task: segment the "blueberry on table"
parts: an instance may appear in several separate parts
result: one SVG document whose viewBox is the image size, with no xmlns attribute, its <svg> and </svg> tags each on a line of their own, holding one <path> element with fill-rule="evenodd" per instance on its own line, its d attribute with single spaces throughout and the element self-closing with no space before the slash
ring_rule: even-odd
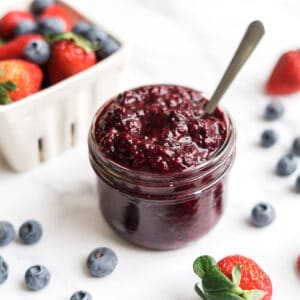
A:
<svg viewBox="0 0 300 300">
<path fill-rule="evenodd" d="M 42 40 L 31 40 L 26 46 L 24 50 L 24 55 L 26 59 L 32 62 L 40 65 L 44 64 L 49 60 L 50 56 L 50 47 L 48 43 L 46 41 Z"/>
<path fill-rule="evenodd" d="M 43 35 L 56 34 L 64 33 L 65 29 L 65 23 L 61 18 L 57 17 L 48 17 L 41 19 L 41 20 L 38 25 L 38 32 Z"/>
<path fill-rule="evenodd" d="M 261 146 L 265 148 L 268 148 L 272 146 L 276 143 L 278 139 L 278 135 L 277 132 L 271 129 L 270 129 L 263 131 L 263 132 L 261 136 Z"/>
<path fill-rule="evenodd" d="M 2 284 L 7 280 L 8 276 L 8 266 L 6 262 L 4 261 L 3 257 L 0 256 L 0 284 Z"/>
<path fill-rule="evenodd" d="M 16 233 L 14 228 L 11 223 L 4 221 L 0 221 L 0 246 L 5 246 L 12 242 L 16 237 Z"/>
<path fill-rule="evenodd" d="M 274 209 L 273 206 L 267 203 L 258 203 L 252 210 L 251 217 L 251 221 L 254 226 L 259 227 L 264 227 L 270 224 L 275 220 L 276 214 Z"/>
<path fill-rule="evenodd" d="M 94 277 L 103 277 L 108 275 L 113 272 L 118 262 L 118 259 L 116 255 L 113 250 L 110 249 L 105 247 L 101 247 L 103 248 L 98 248 L 91 252 L 89 256 L 88 255 L 87 265 L 89 273 Z"/>
<path fill-rule="evenodd" d="M 294 155 L 300 156 L 300 137 L 296 137 L 293 142 L 292 150 Z"/>
<path fill-rule="evenodd" d="M 38 265 L 30 267 L 26 272 L 25 275 L 25 282 L 26 286 L 29 290 L 36 291 L 40 290 L 44 288 L 49 284 L 51 276 L 50 273 L 46 267 Z"/>
<path fill-rule="evenodd" d="M 50 273 L 46 267 L 38 265 L 30 267 L 26 272 L 25 275 L 25 282 L 26 286 L 29 290 L 36 291 L 40 290 L 44 288 L 49 284 L 51 276 Z"/>
<path fill-rule="evenodd" d="M 88 292 L 84 291 L 79 291 L 75 292 L 71 297 L 70 300 L 92 300 L 92 297 Z"/>
<path fill-rule="evenodd" d="M 98 59 L 103 59 L 107 57 L 117 51 L 120 47 L 120 43 L 118 42 L 114 39 L 113 38 L 109 38 L 96 52 L 96 54 Z"/>
<path fill-rule="evenodd" d="M 269 104 L 266 107 L 265 111 L 264 118 L 269 121 L 273 121 L 278 119 L 282 117 L 284 113 L 284 107 L 282 103 L 280 102 L 273 102 Z"/>
<path fill-rule="evenodd" d="M 27 19 L 23 19 L 25 20 L 22 20 L 16 25 L 15 30 L 15 36 L 19 36 L 21 35 L 33 33 L 37 32 L 37 28 L 38 28 L 37 24 L 33 20 Z"/>
<path fill-rule="evenodd" d="M 84 36 L 85 36 L 87 32 L 91 29 L 92 26 L 88 23 L 83 21 L 79 21 L 81 22 L 76 23 L 72 29 L 72 32 L 79 35 Z"/>
<path fill-rule="evenodd" d="M 41 239 L 42 235 L 42 229 L 41 225 L 37 221 L 31 220 L 30 220 L 21 225 L 20 229 L 19 230 L 19 238 L 22 243 L 27 245 L 31 245 L 36 243 Z"/>
<path fill-rule="evenodd" d="M 276 167 L 276 173 L 280 176 L 287 176 L 292 174 L 297 168 L 297 163 L 295 159 L 292 155 L 286 155 L 279 160 Z"/>
<path fill-rule="evenodd" d="M 55 0 L 34 0 L 31 5 L 31 10 L 33 14 L 38 15 L 42 13 L 45 9 L 51 5 L 52 5 L 57 1 Z"/>
</svg>

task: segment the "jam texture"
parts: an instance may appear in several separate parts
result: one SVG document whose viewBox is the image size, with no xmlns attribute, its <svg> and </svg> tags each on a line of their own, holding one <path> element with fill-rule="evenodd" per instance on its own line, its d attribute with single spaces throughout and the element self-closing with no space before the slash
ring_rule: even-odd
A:
<svg viewBox="0 0 300 300">
<path fill-rule="evenodd" d="M 137 245 L 151 249 L 166 250 L 180 248 L 208 233 L 221 218 L 226 201 L 227 176 L 235 157 L 235 129 L 229 116 L 218 109 L 211 115 L 202 115 L 204 106 L 207 101 L 200 92 L 180 86 L 168 85 L 154 85 L 142 87 L 127 91 L 114 98 L 100 109 L 93 122 L 90 133 L 89 142 L 90 161 L 98 178 L 98 192 L 100 208 L 104 217 L 113 230 L 125 239 Z"/>
<path fill-rule="evenodd" d="M 207 101 L 200 92 L 185 87 L 170 85 L 152 85 L 138 88 L 124 92 L 108 103 L 99 113 L 94 126 L 94 136 L 101 152 L 109 159 L 127 168 L 131 169 L 157 173 L 172 173 L 195 167 L 208 160 L 215 154 L 222 145 L 226 137 L 226 124 L 223 113 L 217 109 L 213 114 L 202 116 L 204 105 Z"/>
</svg>

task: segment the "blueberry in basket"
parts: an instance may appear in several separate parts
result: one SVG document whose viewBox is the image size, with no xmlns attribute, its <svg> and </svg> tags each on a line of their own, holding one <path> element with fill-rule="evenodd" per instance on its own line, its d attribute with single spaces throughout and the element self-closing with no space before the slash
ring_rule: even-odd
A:
<svg viewBox="0 0 300 300">
<path fill-rule="evenodd" d="M 24 98 L 70 77 L 93 66 L 99 61 L 113 53 L 120 48 L 120 44 L 106 32 L 90 22 L 84 21 L 74 22 L 73 12 L 64 5 L 58 1 L 52 0 L 35 0 L 31 3 L 30 11 L 12 10 L 0 18 L 0 37 L 3 43 L 0 48 L 0 62 L 13 59 L 19 61 L 14 61 L 14 65 L 8 68 L 0 66 L 1 73 L 0 84 L 2 83 L 6 85 L 1 89 L 0 105 L 9 104 Z M 26 61 L 44 67 L 37 71 L 32 68 L 28 71 L 29 68 L 19 66 Z M 13 67 L 17 67 L 18 73 L 12 73 Z M 24 68 L 26 71 L 26 75 L 22 76 Z M 48 82 L 46 86 L 41 84 L 41 82 Z M 47 77 L 46 81 L 42 80 Z"/>
</svg>

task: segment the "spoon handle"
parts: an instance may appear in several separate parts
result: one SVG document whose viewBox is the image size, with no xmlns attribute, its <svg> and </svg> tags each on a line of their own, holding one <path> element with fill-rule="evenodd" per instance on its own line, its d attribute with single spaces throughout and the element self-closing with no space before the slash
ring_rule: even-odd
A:
<svg viewBox="0 0 300 300">
<path fill-rule="evenodd" d="M 265 32 L 262 22 L 258 21 L 253 21 L 249 26 L 227 69 L 224 74 L 212 97 L 210 101 L 206 104 L 204 109 L 206 113 L 210 114 L 214 112 L 220 100 L 236 76 L 242 67 L 254 50 L 258 44 Z"/>
</svg>

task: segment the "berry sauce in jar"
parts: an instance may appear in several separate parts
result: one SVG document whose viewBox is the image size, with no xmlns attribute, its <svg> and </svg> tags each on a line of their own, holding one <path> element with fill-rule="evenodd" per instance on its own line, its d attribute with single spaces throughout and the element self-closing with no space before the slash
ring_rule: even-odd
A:
<svg viewBox="0 0 300 300">
<path fill-rule="evenodd" d="M 207 100 L 201 92 L 185 87 L 174 85 L 152 85 L 129 90 L 112 99 L 99 110 L 95 117 L 90 131 L 89 142 L 90 161 L 98 177 L 98 186 L 100 206 L 104 217 L 113 229 L 127 240 L 144 247 L 163 250 L 179 248 L 207 233 L 218 221 L 223 211 L 225 196 L 226 176 L 234 160 L 235 154 L 235 130 L 228 114 L 218 109 L 211 115 L 203 115 L 203 108 Z"/>
</svg>

